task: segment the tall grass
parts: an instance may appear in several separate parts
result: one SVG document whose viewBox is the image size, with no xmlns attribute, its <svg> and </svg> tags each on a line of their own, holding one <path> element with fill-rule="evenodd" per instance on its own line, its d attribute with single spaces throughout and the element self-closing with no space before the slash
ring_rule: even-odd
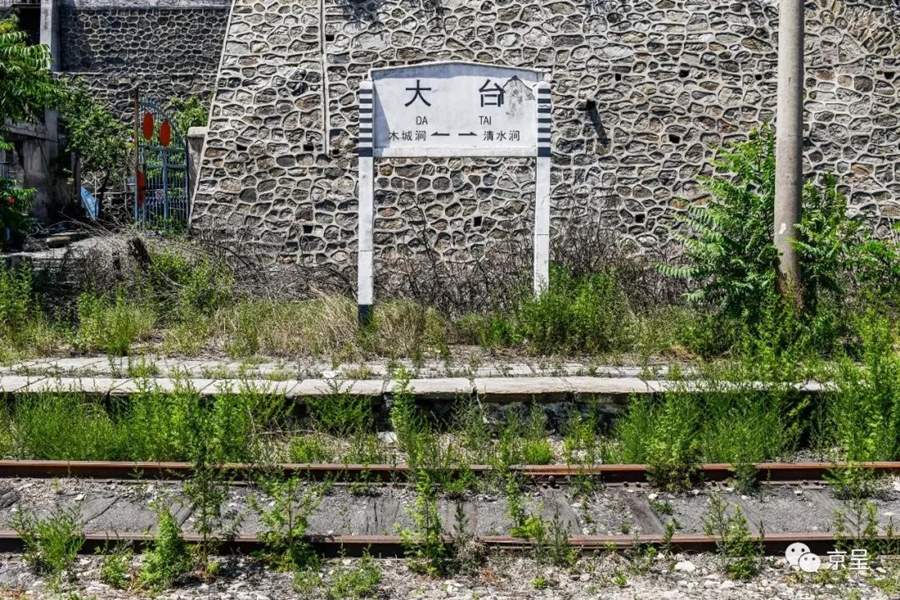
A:
<svg viewBox="0 0 900 600">
<path fill-rule="evenodd" d="M 834 381 L 837 388 L 830 403 L 830 426 L 825 431 L 831 442 L 838 447 L 848 461 L 883 460 L 895 460 L 900 458 L 900 355 L 894 349 L 896 330 L 888 320 L 869 314 L 860 325 L 862 354 L 860 363 L 845 357 L 838 365 L 834 372 Z"/>
<path fill-rule="evenodd" d="M 147 388 L 127 399 L 114 400 L 109 404 L 82 394 L 41 394 L 22 397 L 15 402 L 8 415 L 12 454 L 25 458 L 84 460 L 192 460 L 196 441 L 194 432 L 204 430 L 205 442 L 215 448 L 217 455 L 228 461 L 254 461 L 266 451 L 266 432 L 280 429 L 284 415 L 284 399 L 252 390 L 244 390 L 205 400 L 188 387 L 179 387 L 170 394 Z"/>
<path fill-rule="evenodd" d="M 150 338 L 156 322 L 156 316 L 151 306 L 142 301 L 128 300 L 120 290 L 114 297 L 85 293 L 79 297 L 77 306 L 78 324 L 75 340 L 77 346 L 86 351 L 101 351 L 111 354 L 121 356 L 129 354 L 133 343 Z"/>
</svg>

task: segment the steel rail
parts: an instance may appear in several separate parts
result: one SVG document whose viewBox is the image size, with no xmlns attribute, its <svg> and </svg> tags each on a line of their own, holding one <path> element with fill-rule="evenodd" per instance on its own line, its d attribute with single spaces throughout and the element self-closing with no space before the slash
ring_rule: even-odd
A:
<svg viewBox="0 0 900 600">
<path fill-rule="evenodd" d="M 193 466 L 186 462 L 15 460 L 0 460 L 0 478 L 60 478 L 109 479 L 182 479 L 192 476 Z M 412 469 L 404 465 L 376 464 L 304 464 L 284 463 L 268 466 L 239 463 L 227 463 L 217 467 L 223 475 L 236 481 L 251 480 L 258 474 L 300 475 L 312 479 L 383 481 L 403 481 L 409 478 Z M 647 464 L 558 465 L 515 465 L 510 468 L 527 479 L 537 482 L 551 482 L 581 477 L 592 477 L 611 483 L 638 483 L 648 481 L 653 471 Z M 784 482 L 808 480 L 823 480 L 828 473 L 848 465 L 836 463 L 818 462 L 778 463 L 755 463 L 756 476 L 759 480 Z M 699 481 L 723 481 L 735 476 L 735 467 L 729 464 L 711 463 L 698 465 L 695 475 Z M 879 474 L 900 473 L 900 462 L 857 462 L 853 465 Z M 493 467 L 485 465 L 474 465 L 464 468 L 477 476 L 486 475 L 494 471 Z M 464 469 L 446 469 L 451 472 Z"/>
<path fill-rule="evenodd" d="M 667 539 L 664 535 L 586 535 L 570 536 L 567 541 L 575 549 L 582 552 L 619 551 L 648 546 L 669 548 L 674 551 L 695 553 L 716 551 L 720 542 L 719 537 L 700 534 L 676 534 Z M 315 550 L 326 556 L 359 556 L 365 553 L 380 557 L 398 557 L 404 555 L 404 545 L 399 535 L 309 535 L 304 538 Z M 767 555 L 778 555 L 794 542 L 804 542 L 813 551 L 823 553 L 834 548 L 843 538 L 824 532 L 780 532 L 751 537 L 751 541 L 759 544 Z M 85 533 L 81 553 L 89 554 L 118 545 L 126 545 L 139 549 L 149 547 L 156 539 L 149 533 L 101 531 Z M 480 536 L 475 541 L 491 551 L 527 552 L 534 549 L 536 541 L 508 536 Z M 264 542 L 254 535 L 239 535 L 214 541 L 218 551 L 224 553 L 251 553 L 265 548 Z M 0 529 L 0 552 L 21 552 L 24 547 L 23 538 L 13 530 Z M 186 533 L 181 535 L 188 544 L 201 543 L 201 537 L 193 533 Z M 872 537 L 873 541 L 896 542 L 897 538 L 881 535 Z M 446 544 L 453 546 L 453 538 L 446 538 Z"/>
</svg>

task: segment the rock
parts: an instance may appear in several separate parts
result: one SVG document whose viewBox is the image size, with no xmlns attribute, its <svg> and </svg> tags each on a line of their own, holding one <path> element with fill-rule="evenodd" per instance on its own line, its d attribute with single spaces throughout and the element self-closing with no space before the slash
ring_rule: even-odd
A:
<svg viewBox="0 0 900 600">
<path fill-rule="evenodd" d="M 389 444 L 396 444 L 397 440 L 396 432 L 391 431 L 383 431 L 377 433 L 377 437 L 381 442 Z"/>
<path fill-rule="evenodd" d="M 673 570 L 680 572 L 691 573 L 695 572 L 697 568 L 695 564 L 688 560 L 684 560 L 676 563 Z"/>
</svg>

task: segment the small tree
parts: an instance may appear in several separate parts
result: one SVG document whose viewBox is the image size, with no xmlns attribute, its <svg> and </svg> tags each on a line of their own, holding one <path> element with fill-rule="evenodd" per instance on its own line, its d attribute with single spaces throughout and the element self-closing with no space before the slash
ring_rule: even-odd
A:
<svg viewBox="0 0 900 600">
<path fill-rule="evenodd" d="M 873 240 L 858 222 L 848 217 L 846 199 L 838 190 L 836 177 L 827 174 L 805 183 L 803 190 L 803 213 L 793 245 L 799 258 L 804 312 L 798 315 L 791 305 L 781 305 L 778 290 L 778 253 L 773 242 L 775 188 L 775 138 L 771 127 L 765 126 L 749 135 L 749 140 L 723 148 L 716 162 L 717 174 L 702 181 L 711 196 L 707 203 L 689 206 L 685 220 L 690 232 L 678 237 L 684 244 L 686 262 L 682 265 L 661 265 L 659 270 L 668 275 L 690 279 L 694 287 L 688 298 L 712 305 L 724 316 L 745 323 L 751 333 L 758 330 L 766 314 L 775 307 L 784 320 L 799 316 L 799 323 L 811 323 L 818 317 L 822 332 L 839 333 L 847 324 L 840 314 L 863 293 L 886 300 L 892 306 L 898 295 L 896 242 Z"/>
<path fill-rule="evenodd" d="M 29 45 L 26 33 L 18 30 L 17 18 L 0 20 L 0 127 L 8 120 L 14 122 L 21 122 L 39 118 L 45 108 L 53 106 L 60 100 L 60 87 L 50 72 L 50 56 L 48 48 L 43 45 Z M 0 130 L 0 149 L 10 149 L 9 145 Z"/>
<path fill-rule="evenodd" d="M 39 119 L 44 109 L 57 104 L 60 98 L 60 86 L 50 73 L 50 57 L 48 47 L 41 45 L 29 45 L 26 33 L 19 30 L 17 21 L 14 17 L 0 21 L 0 150 L 11 150 L 12 146 L 4 137 L 3 127 L 7 121 L 16 123 Z M 0 248 L 6 243 L 6 233 L 7 227 L 13 234 L 26 231 L 30 223 L 30 200 L 34 190 L 23 189 L 10 179 L 0 177 Z"/>
<path fill-rule="evenodd" d="M 62 115 L 67 131 L 68 149 L 78 154 L 82 161 L 83 172 L 92 178 L 96 183 L 95 193 L 102 202 L 111 184 L 125 172 L 130 160 L 131 137 L 129 128 L 92 97 L 88 89 L 79 81 L 68 85 Z"/>
</svg>

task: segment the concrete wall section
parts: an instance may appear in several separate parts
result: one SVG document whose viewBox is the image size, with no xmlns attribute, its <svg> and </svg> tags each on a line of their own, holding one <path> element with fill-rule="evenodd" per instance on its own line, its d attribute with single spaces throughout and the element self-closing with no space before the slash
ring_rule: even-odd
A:
<svg viewBox="0 0 900 600">
<path fill-rule="evenodd" d="M 130 120 L 133 88 L 138 87 L 144 96 L 163 102 L 175 97 L 198 96 L 208 98 L 212 92 L 231 0 L 60 0 L 60 68 L 64 73 L 83 78 L 95 92 L 125 120 Z"/>
</svg>

